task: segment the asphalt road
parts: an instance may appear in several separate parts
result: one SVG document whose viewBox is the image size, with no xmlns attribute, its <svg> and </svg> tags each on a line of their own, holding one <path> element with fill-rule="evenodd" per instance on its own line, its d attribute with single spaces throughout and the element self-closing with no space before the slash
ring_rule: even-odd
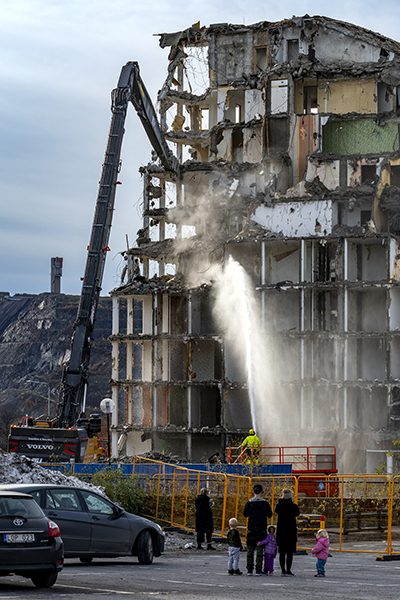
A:
<svg viewBox="0 0 400 600">
<path fill-rule="evenodd" d="M 107 560 L 95 560 L 91 565 L 85 565 L 76 560 L 68 559 L 54 586 L 49 589 L 36 589 L 29 580 L 18 577 L 0 578 L 0 600 L 16 599 L 23 600 L 34 600 L 66 598 L 72 597 L 76 600 L 85 599 L 89 596 L 106 600 L 113 600 L 159 596 L 172 600 L 197 600 L 206 596 L 208 600 L 220 599 L 239 600 L 243 598 L 277 600 L 292 598 L 299 600 L 313 598 L 324 600 L 340 598 L 374 600 L 378 598 L 400 600 L 400 561 L 386 562 L 376 562 L 376 555 L 362 554 L 334 553 L 326 564 L 326 579 L 314 578 L 315 560 L 311 555 L 295 556 L 293 566 L 295 577 L 281 577 L 277 559 L 275 563 L 276 570 L 273 577 L 227 576 L 227 554 L 223 548 L 214 553 L 203 551 L 188 550 L 170 553 L 155 559 L 152 566 L 139 565 L 136 560 L 127 558 Z M 245 554 L 241 554 L 241 570 L 245 571 Z"/>
</svg>

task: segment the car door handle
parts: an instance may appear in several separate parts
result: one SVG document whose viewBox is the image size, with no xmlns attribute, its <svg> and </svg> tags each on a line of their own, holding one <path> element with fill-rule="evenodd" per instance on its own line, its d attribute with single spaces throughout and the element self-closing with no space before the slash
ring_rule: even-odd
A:
<svg viewBox="0 0 400 600">
<path fill-rule="evenodd" d="M 93 521 L 94 520 L 96 520 L 100 521 L 100 518 L 96 516 L 92 516 Z"/>
<path fill-rule="evenodd" d="M 48 515 L 51 516 L 57 516 L 57 512 L 48 512 Z"/>
</svg>

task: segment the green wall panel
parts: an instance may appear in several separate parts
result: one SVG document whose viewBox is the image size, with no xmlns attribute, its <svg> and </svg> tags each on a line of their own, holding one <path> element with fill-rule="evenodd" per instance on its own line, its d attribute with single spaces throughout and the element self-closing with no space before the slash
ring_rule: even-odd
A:
<svg viewBox="0 0 400 600">
<path fill-rule="evenodd" d="M 330 121 L 322 127 L 323 149 L 323 153 L 332 153 L 345 155 L 378 153 L 385 152 L 393 152 L 399 149 L 398 123 L 388 123 L 383 126 L 379 126 L 371 119 L 360 119 L 362 120 L 342 121 Z"/>
</svg>

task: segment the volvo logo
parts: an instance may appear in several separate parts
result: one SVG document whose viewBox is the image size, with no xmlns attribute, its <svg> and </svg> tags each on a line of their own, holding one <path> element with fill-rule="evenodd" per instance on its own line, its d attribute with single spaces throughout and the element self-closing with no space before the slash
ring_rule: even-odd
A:
<svg viewBox="0 0 400 600">
<path fill-rule="evenodd" d="M 13 524 L 16 526 L 21 526 L 25 523 L 24 522 L 23 520 L 19 518 L 15 518 L 13 521 Z"/>
</svg>

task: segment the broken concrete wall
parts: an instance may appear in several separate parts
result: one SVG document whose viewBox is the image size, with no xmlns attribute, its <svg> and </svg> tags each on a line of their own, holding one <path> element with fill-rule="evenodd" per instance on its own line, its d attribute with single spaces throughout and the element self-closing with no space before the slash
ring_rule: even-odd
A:
<svg viewBox="0 0 400 600">
<path fill-rule="evenodd" d="M 286 236 L 291 237 L 324 236 L 328 235 L 332 232 L 332 228 L 334 224 L 335 208 L 331 200 L 326 201 L 308 202 L 297 202 L 275 203 L 274 206 L 261 206 L 256 209 L 253 219 L 259 224 L 272 231 L 281 233 Z"/>
<path fill-rule="evenodd" d="M 209 40 L 209 63 L 211 71 L 210 78 L 211 87 L 217 87 L 227 85 L 233 80 L 240 79 L 243 73 L 248 73 L 254 71 L 253 64 L 253 37 L 251 29 L 244 27 L 241 31 L 233 33 L 229 35 L 213 35 L 213 30 L 210 31 Z"/>
<path fill-rule="evenodd" d="M 340 160 L 322 161 L 313 158 L 308 161 L 307 165 L 306 180 L 309 181 L 314 181 L 317 176 L 326 188 L 332 190 L 336 188 L 340 185 Z"/>
</svg>

